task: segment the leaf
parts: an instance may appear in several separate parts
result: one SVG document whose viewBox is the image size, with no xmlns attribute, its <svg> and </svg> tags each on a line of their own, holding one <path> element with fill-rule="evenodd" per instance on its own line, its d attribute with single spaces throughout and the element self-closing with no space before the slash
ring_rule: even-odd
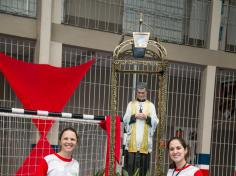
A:
<svg viewBox="0 0 236 176">
<path fill-rule="evenodd" d="M 122 175 L 125 176 L 129 176 L 128 172 L 124 169 L 122 169 Z"/>
<path fill-rule="evenodd" d="M 105 170 L 103 169 L 104 170 L 96 171 L 98 172 L 93 175 L 95 176 L 104 176 Z"/>
<path fill-rule="evenodd" d="M 139 176 L 140 174 L 139 175 L 140 171 L 139 168 L 137 169 L 136 170 L 133 176 Z"/>
</svg>

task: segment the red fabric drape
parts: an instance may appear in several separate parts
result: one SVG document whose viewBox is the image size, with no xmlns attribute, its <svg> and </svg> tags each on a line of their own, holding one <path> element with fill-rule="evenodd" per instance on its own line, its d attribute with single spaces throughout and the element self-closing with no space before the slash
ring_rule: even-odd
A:
<svg viewBox="0 0 236 176">
<path fill-rule="evenodd" d="M 120 147 L 121 143 L 120 132 L 120 117 L 118 116 L 116 116 L 115 123 L 115 141 L 114 152 L 115 157 L 114 170 L 116 169 L 116 162 L 120 163 Z M 105 121 L 102 121 L 100 124 L 101 127 L 106 131 L 107 135 L 107 146 L 106 161 L 105 176 L 108 176 L 109 167 L 109 161 L 110 145 L 110 123 L 111 119 L 110 116 L 107 116 Z"/>
<path fill-rule="evenodd" d="M 45 64 L 38 64 L 28 63 L 11 58 L 0 53 L 0 68 L 6 78 L 15 92 L 18 97 L 21 101 L 25 108 L 36 110 L 41 109 L 39 110 L 44 110 L 56 112 L 60 112 L 68 100 L 68 98 L 72 95 L 74 90 L 78 85 L 80 81 L 83 77 L 94 61 L 95 60 L 91 60 L 86 63 L 81 65 L 68 68 L 61 68 L 55 67 Z"/>
<path fill-rule="evenodd" d="M 14 59 L 1 53 L 0 54 L 0 69 L 14 91 L 15 93 L 22 103 L 25 109 L 38 110 L 43 110 L 55 112 L 61 112 L 63 108 L 84 76 L 95 60 L 91 60 L 86 63 L 81 65 L 68 68 L 59 68 L 44 64 L 38 64 L 28 63 Z M 46 136 L 52 125 L 54 121 L 50 120 L 41 120 L 33 119 L 33 122 L 38 129 L 41 135 L 41 138 L 24 162 L 24 163 L 18 170 L 16 175 L 34 175 L 35 167 L 38 163 L 38 158 L 41 158 L 46 155 L 53 152 L 53 150 L 47 140 Z"/>
</svg>

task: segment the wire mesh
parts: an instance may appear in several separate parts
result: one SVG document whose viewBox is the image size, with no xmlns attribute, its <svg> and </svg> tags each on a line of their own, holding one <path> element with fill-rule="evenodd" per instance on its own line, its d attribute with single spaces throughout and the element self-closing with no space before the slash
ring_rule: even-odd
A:
<svg viewBox="0 0 236 176">
<path fill-rule="evenodd" d="M 110 109 L 110 103 L 109 101 L 110 97 L 111 85 L 110 81 L 111 69 L 111 53 L 100 52 L 96 51 L 79 48 L 72 47 L 63 45 L 63 49 L 62 64 L 63 67 L 69 66 L 73 66 L 78 65 L 87 61 L 95 57 L 96 61 L 92 66 L 85 76 L 76 90 L 74 94 L 70 99 L 65 108 L 65 111 L 69 112 L 78 113 L 88 114 L 103 115 L 109 115 Z"/>
<path fill-rule="evenodd" d="M 210 170 L 210 174 L 216 176 L 220 176 L 222 175 L 227 176 L 231 176 L 235 174 L 236 156 L 236 114 L 236 72 L 232 70 L 219 69 L 217 70 L 215 92 L 214 103 L 213 124 L 211 142 L 211 149 Z"/>
<path fill-rule="evenodd" d="M 198 113 L 200 97 L 200 87 L 201 81 L 202 67 L 198 65 L 188 65 L 172 63 L 169 68 L 168 84 L 167 91 L 167 110 L 166 129 L 165 133 L 166 135 L 164 140 L 165 144 L 170 138 L 175 136 L 179 136 L 185 139 L 186 143 L 190 146 L 190 157 L 188 158 L 188 162 L 193 164 L 197 164 L 196 157 L 196 149 L 198 141 L 197 139 L 198 123 L 199 115 Z M 168 156 L 168 151 L 166 150 L 164 154 L 166 157 L 164 158 L 165 168 L 163 168 L 164 174 L 170 163 Z"/>
<path fill-rule="evenodd" d="M 197 137 L 198 120 L 199 118 L 198 111 L 200 96 L 200 88 L 202 67 L 198 65 L 183 64 L 171 63 L 168 70 L 167 111 L 166 128 L 164 134 L 165 135 L 163 140 L 166 141 L 181 131 L 184 138 L 191 147 L 191 153 L 190 162 L 195 164 L 196 160 L 195 156 L 196 152 Z M 111 70 L 111 59 L 112 61 L 111 53 L 105 53 L 100 51 L 83 49 L 83 48 L 77 48 L 69 46 L 63 46 L 63 66 L 66 63 L 70 65 L 74 65 L 82 63 L 91 58 L 98 58 L 92 69 L 87 74 L 81 82 L 79 87 L 71 98 L 66 108 L 69 112 L 80 113 L 90 112 L 91 113 L 105 113 L 106 116 L 110 111 L 110 97 L 111 92 L 110 88 Z M 133 82 L 133 74 L 118 74 L 118 104 L 117 113 L 122 116 L 124 115 L 128 102 L 132 100 Z M 154 74 L 149 75 L 147 74 L 140 74 L 136 77 L 138 81 L 148 82 L 148 99 L 157 105 L 158 76 Z M 164 164 L 163 173 L 166 173 L 169 162 L 167 151 L 164 151 Z M 155 70 L 154 65 L 152 68 L 143 66 L 142 69 Z M 152 157 L 152 170 L 155 166 L 155 159 Z M 134 66 L 130 65 L 126 68 Z M 105 104 L 107 106 L 100 106 Z M 86 104 L 87 101 L 91 102 Z M 83 89 L 80 87 L 82 85 Z"/>
<path fill-rule="evenodd" d="M 22 115 L 2 113 L 0 115 L 0 176 L 13 176 L 23 163 L 26 158 L 30 153 L 32 149 L 36 143 L 37 129 L 32 122 L 32 119 L 42 119 L 42 117 L 31 116 L 27 115 Z M 55 123 L 59 123 L 58 131 L 62 131 L 65 127 L 73 127 L 77 131 L 79 138 L 79 142 L 73 154 L 73 158 L 79 161 L 80 165 L 80 175 L 94 175 L 96 171 L 104 169 L 105 162 L 106 146 L 106 135 L 99 125 L 99 123 L 94 121 L 93 122 L 84 120 L 63 118 L 56 118 L 56 117 L 52 119 L 55 120 Z M 51 146 L 56 150 L 58 150 L 58 144 Z M 49 135 L 46 137 L 51 138 L 51 136 Z M 52 134 L 56 132 L 54 130 Z"/>
<path fill-rule="evenodd" d="M 0 35 L 0 52 L 5 54 L 11 57 L 28 62 L 33 62 L 35 47 L 35 42 L 36 41 L 23 38 L 19 38 L 10 36 Z M 0 75 L 0 92 L 1 90 L 0 97 L 0 106 L 5 107 L 22 107 L 21 103 L 19 101 L 10 87 L 6 80 L 3 76 L 1 72 Z"/>
<path fill-rule="evenodd" d="M 192 147 L 190 160 L 193 164 L 196 162 L 195 153 L 197 141 L 198 115 L 198 111 L 200 96 L 200 88 L 202 67 L 197 65 L 174 63 L 170 63 L 168 74 L 167 115 L 165 132 L 166 136 L 163 140 L 167 140 L 178 133 L 182 134 L 185 139 Z M 78 65 L 94 58 L 98 59 L 88 72 L 63 111 L 75 113 L 101 115 L 108 115 L 110 111 L 110 91 L 111 62 L 112 58 L 110 53 L 65 45 L 63 45 L 63 67 Z M 229 96 L 229 93 L 235 95 L 235 87 L 227 83 L 235 81 L 235 71 L 226 71 L 218 70 L 217 74 L 214 106 L 213 127 L 212 132 L 210 174 L 215 176 L 227 174 L 231 176 L 235 166 L 235 112 L 235 97 Z M 35 41 L 19 38 L 0 35 L 0 51 L 8 55 L 25 61 L 32 62 L 34 53 Z M 1 151 L 5 159 L 1 158 L 3 165 L 10 165 L 15 170 L 17 163 L 23 162 L 23 159 L 12 160 L 12 155 L 20 156 L 19 148 L 26 148 L 31 145 L 28 141 L 27 147 L 22 144 L 17 145 L 10 140 L 5 143 L 5 139 L 11 139 L 8 137 L 4 137 L 4 143 L 0 141 Z M 122 75 L 119 78 L 119 82 L 123 84 L 120 88 L 119 99 L 120 105 L 117 113 L 122 115 L 125 111 L 126 105 L 131 98 L 132 82 L 131 84 L 132 76 Z M 20 107 L 21 105 L 5 80 L 1 74 L 0 94 L 1 106 L 14 107 Z M 27 139 L 26 129 L 32 128 L 27 120 L 22 120 L 22 122 L 17 122 L 13 119 L 1 124 L 0 130 L 7 130 L 9 127 L 24 130 L 15 132 Z M 156 105 L 156 100 L 153 95 L 157 89 L 155 77 L 149 77 L 146 75 L 141 75 L 137 79 L 149 82 L 149 97 Z M 164 165 L 163 172 L 166 172 L 169 162 L 167 152 L 164 152 Z M 9 132 L 5 131 L 1 136 L 5 135 L 12 137 Z M 8 152 L 10 158 L 6 158 L 5 152 Z M 6 149 L 6 145 L 16 149 Z M 6 173 L 9 173 L 11 169 L 6 169 Z M 83 167 L 94 167 L 92 165 Z M 25 150 L 24 156 L 28 153 Z"/>
</svg>

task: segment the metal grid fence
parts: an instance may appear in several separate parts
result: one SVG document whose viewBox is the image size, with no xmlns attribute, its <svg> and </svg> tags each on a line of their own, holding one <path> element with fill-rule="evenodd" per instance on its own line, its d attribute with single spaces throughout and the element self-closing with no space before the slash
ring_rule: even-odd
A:
<svg viewBox="0 0 236 176">
<path fill-rule="evenodd" d="M 0 52 L 1 52 L 11 57 L 28 62 L 33 62 L 35 47 L 35 42 L 36 41 L 23 38 L 12 37 L 10 36 L 0 35 Z M 10 87 L 6 80 L 2 75 L 0 72 L 0 92 L 1 90 L 0 97 L 0 106 L 5 107 L 21 107 L 21 104 Z"/>
<path fill-rule="evenodd" d="M 188 142 L 192 148 L 190 161 L 195 164 L 196 134 L 198 126 L 198 109 L 200 97 L 200 90 L 202 67 L 197 65 L 174 63 L 170 63 L 168 81 L 168 96 L 166 127 L 165 132 L 166 136 L 164 140 L 167 140 L 174 135 L 181 132 L 183 136 Z M 110 99 L 111 85 L 110 81 L 111 69 L 111 62 L 112 60 L 111 53 L 63 45 L 63 59 L 62 63 L 63 67 L 78 65 L 92 58 L 97 58 L 96 62 L 88 72 L 66 106 L 64 111 L 74 113 L 101 115 L 105 115 L 109 114 L 110 108 Z M 210 169 L 211 175 L 221 175 L 226 173 L 226 176 L 231 176 L 232 171 L 235 166 L 235 157 L 235 112 L 235 96 L 228 97 L 229 93 L 224 93 L 227 90 L 235 95 L 235 87 L 226 82 L 235 81 L 235 71 L 218 71 L 217 73 L 214 106 L 213 126 L 212 131 L 211 158 Z M 27 61 L 32 62 L 34 53 L 35 41 L 25 39 L 6 36 L 0 36 L 0 51 L 17 58 Z M 12 107 L 21 107 L 21 103 L 17 99 L 14 93 L 1 74 L 0 94 L 1 106 Z M 122 106 L 119 107 L 118 114 L 123 115 L 130 96 L 126 97 L 121 93 Z M 156 100 L 151 92 L 155 92 L 155 87 L 150 86 L 150 93 L 148 98 L 156 104 Z M 163 168 L 163 173 L 167 169 L 169 161 L 166 150 L 164 160 L 165 168 Z M 128 83 L 124 90 L 132 90 L 131 85 Z M 140 79 L 146 80 L 145 74 Z M 224 110 L 231 108 L 229 112 Z M 4 146 L 1 142 L 1 148 Z M 224 153 L 221 155 L 218 153 Z M 155 83 L 155 81 L 150 82 Z"/>
<path fill-rule="evenodd" d="M 168 74 L 168 97 L 167 114 L 165 136 L 164 140 L 166 141 L 181 131 L 184 138 L 189 144 L 191 147 L 191 156 L 189 161 L 194 164 L 196 161 L 195 154 L 197 139 L 196 139 L 198 124 L 198 106 L 200 98 L 200 87 L 202 67 L 197 65 L 193 65 L 170 63 Z M 97 60 L 81 82 L 78 88 L 66 107 L 69 112 L 78 113 L 89 113 L 93 114 L 102 113 L 106 115 L 110 112 L 110 105 L 109 105 L 111 90 L 111 85 L 110 81 L 111 77 L 111 62 L 112 60 L 111 53 L 106 53 L 94 50 L 91 50 L 63 45 L 63 66 L 69 66 L 81 64 L 92 58 L 96 58 Z M 120 74 L 118 77 L 118 93 L 119 97 L 118 108 L 118 114 L 122 116 L 125 112 L 126 106 L 132 97 L 132 75 L 128 74 Z M 157 104 L 157 101 L 158 77 L 154 75 L 150 76 L 146 74 L 137 75 L 137 80 L 148 82 L 148 99 Z M 166 172 L 169 162 L 167 151 L 164 151 L 164 161 L 165 167 L 162 172 Z M 152 170 L 155 166 L 155 159 L 152 157 Z"/>
<path fill-rule="evenodd" d="M 236 33 L 235 35 L 236 27 L 236 22 L 235 18 L 236 12 L 236 2 L 234 1 L 226 0 L 221 3 L 223 3 L 222 10 L 221 26 L 220 31 L 220 35 L 219 48 L 225 51 L 232 52 L 236 53 Z"/>
<path fill-rule="evenodd" d="M 200 89 L 201 79 L 203 67 L 198 65 L 187 65 L 183 64 L 171 63 L 169 70 L 168 84 L 167 99 L 167 110 L 166 129 L 165 133 L 166 137 L 165 141 L 168 141 L 171 137 L 176 136 L 180 136 L 185 139 L 186 143 L 190 146 L 190 157 L 188 158 L 188 162 L 193 164 L 197 164 L 196 155 L 196 149 L 198 141 L 197 137 L 199 114 L 198 115 L 200 96 Z M 170 161 L 166 150 L 164 162 L 167 170 Z"/>
<path fill-rule="evenodd" d="M 39 116 L 24 115 L 4 113 L 0 113 L 0 176 L 14 176 L 27 157 L 28 157 L 37 140 L 38 131 L 34 124 L 32 123 L 32 119 L 43 118 Z M 77 131 L 79 138 L 78 145 L 73 153 L 73 158 L 79 161 L 80 167 L 80 175 L 92 176 L 99 170 L 103 170 L 105 165 L 106 147 L 106 135 L 104 130 L 99 126 L 99 122 L 92 121 L 94 122 L 79 119 L 59 118 L 53 117 L 54 122 L 58 124 L 57 133 L 55 130 L 47 135 L 47 139 L 53 138 L 57 138 L 56 134 L 61 131 L 65 128 L 69 127 L 73 127 Z M 54 149 L 58 150 L 58 142 L 53 145 Z M 26 175 L 32 175 L 32 172 Z M 44 117 L 46 119 L 50 117 Z"/>
<path fill-rule="evenodd" d="M 235 174 L 236 158 L 236 72 L 233 70 L 218 69 L 216 76 L 216 81 L 214 103 L 214 107 L 212 135 L 211 144 L 210 175 L 219 176 L 232 176 Z"/>
</svg>

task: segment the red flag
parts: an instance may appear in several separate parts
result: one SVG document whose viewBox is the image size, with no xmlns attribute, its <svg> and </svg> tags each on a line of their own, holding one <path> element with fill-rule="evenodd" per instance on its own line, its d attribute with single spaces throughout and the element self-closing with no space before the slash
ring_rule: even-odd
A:
<svg viewBox="0 0 236 176">
<path fill-rule="evenodd" d="M 115 156 L 114 171 L 116 168 L 116 160 L 119 164 L 120 162 L 120 147 L 121 143 L 120 132 L 120 117 L 118 116 L 116 116 L 115 123 L 115 144 L 114 148 Z M 106 161 L 105 176 L 108 176 L 109 166 L 109 161 L 110 145 L 110 120 L 111 120 L 110 116 L 107 116 L 105 121 L 100 122 L 100 126 L 106 131 L 107 135 L 107 146 Z"/>
<path fill-rule="evenodd" d="M 25 109 L 38 110 L 43 110 L 57 112 L 61 112 L 72 94 L 80 82 L 95 60 L 91 60 L 86 63 L 81 65 L 68 68 L 61 68 L 55 67 L 45 64 L 37 64 L 29 63 L 17 60 L 0 53 L 0 69 L 8 81 L 11 87 L 14 91 L 22 103 Z M 34 175 L 35 170 L 38 163 L 39 159 L 47 155 L 53 151 L 48 142 L 46 136 L 51 127 L 54 122 L 51 120 L 43 120 L 33 119 L 33 122 L 38 129 L 41 135 L 39 142 L 34 148 L 23 164 L 17 172 L 17 174 L 28 175 Z M 34 162 L 34 165 L 30 164 Z"/>
<path fill-rule="evenodd" d="M 55 67 L 45 64 L 39 64 L 29 63 L 14 59 L 0 53 L 0 68 L 2 72 L 6 78 L 20 100 L 26 109 L 37 110 L 45 110 L 55 112 L 60 112 L 63 108 L 70 97 L 73 93 L 75 89 L 95 60 L 91 60 L 86 63 L 81 65 L 68 68 L 63 68 Z"/>
</svg>

